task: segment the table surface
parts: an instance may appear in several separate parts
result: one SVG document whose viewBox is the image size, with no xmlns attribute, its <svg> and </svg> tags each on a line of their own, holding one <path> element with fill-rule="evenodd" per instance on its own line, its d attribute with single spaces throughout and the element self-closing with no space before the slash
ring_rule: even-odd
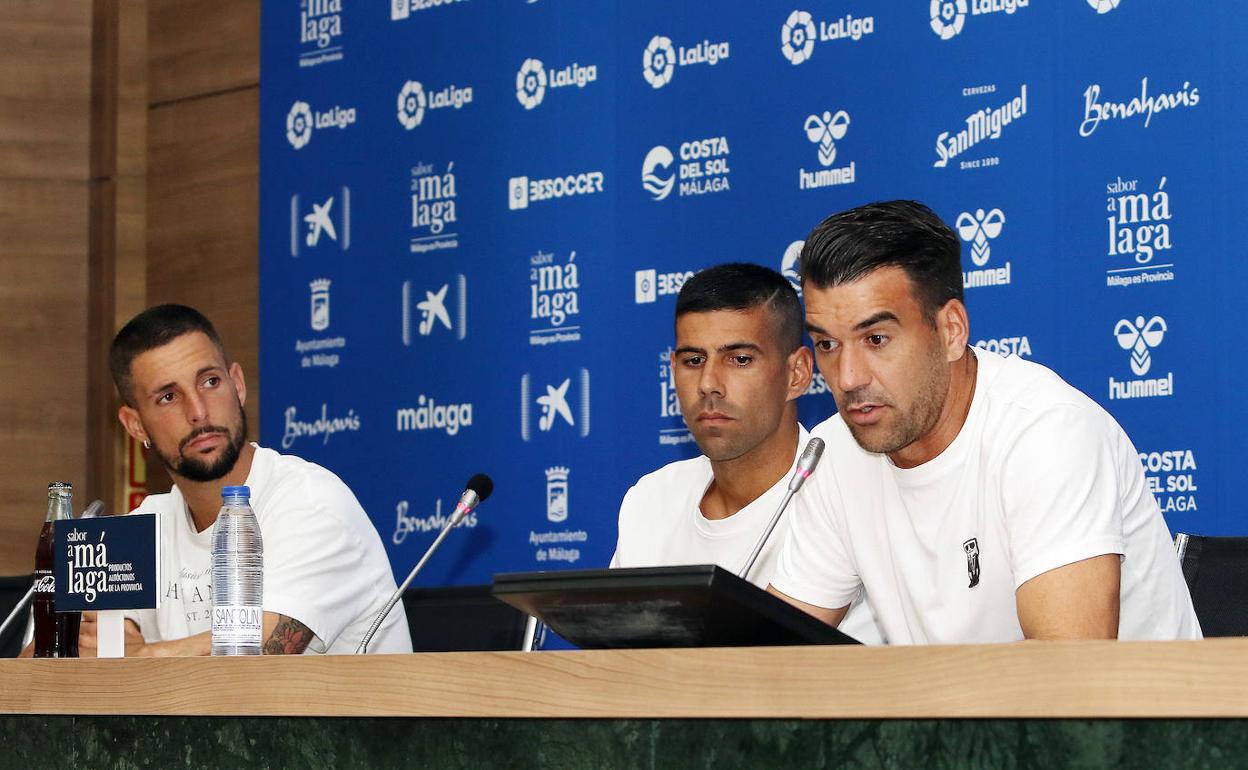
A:
<svg viewBox="0 0 1248 770">
<path fill-rule="evenodd" d="M 405 655 L 79 660 L 0 660 L 0 713 L 20 714 L 503 717 L 544 718 L 898 718 L 1000 717 L 1248 717 L 1248 642 L 1247 638 L 1176 642 L 1025 642 L 1010 644 L 913 647 L 801 647 L 415 654 Z"/>
</svg>

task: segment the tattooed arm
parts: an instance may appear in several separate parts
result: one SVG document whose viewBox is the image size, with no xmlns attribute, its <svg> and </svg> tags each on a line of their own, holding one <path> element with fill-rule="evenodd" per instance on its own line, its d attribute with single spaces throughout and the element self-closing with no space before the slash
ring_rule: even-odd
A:
<svg viewBox="0 0 1248 770">
<path fill-rule="evenodd" d="M 295 618 L 270 612 L 264 612 L 264 630 L 267 636 L 262 648 L 264 655 L 302 654 L 315 635 L 309 628 Z"/>
</svg>

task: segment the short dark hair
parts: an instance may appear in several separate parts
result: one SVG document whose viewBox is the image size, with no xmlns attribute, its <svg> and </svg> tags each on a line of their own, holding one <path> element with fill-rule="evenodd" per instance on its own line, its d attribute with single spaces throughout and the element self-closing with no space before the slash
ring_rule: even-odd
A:
<svg viewBox="0 0 1248 770">
<path fill-rule="evenodd" d="M 719 311 L 723 310 L 742 311 L 765 305 L 775 320 L 776 340 L 787 354 L 801 346 L 804 325 L 801 305 L 795 290 L 786 278 L 775 270 L 753 263 L 726 263 L 704 269 L 688 279 L 683 285 L 677 297 L 675 315 L 677 319 L 687 313 Z"/>
<path fill-rule="evenodd" d="M 936 312 L 952 299 L 964 300 L 960 255 L 960 245 L 956 234 L 930 208 L 916 201 L 897 200 L 868 204 L 831 215 L 814 228 L 806 240 L 800 255 L 800 272 L 803 285 L 825 288 L 852 282 L 882 267 L 894 266 L 903 269 L 913 284 L 913 291 L 928 321 L 934 320 Z"/>
<path fill-rule="evenodd" d="M 214 326 L 202 313 L 190 307 L 177 304 L 164 304 L 149 308 L 131 319 L 117 334 L 112 342 L 109 353 L 109 363 L 110 371 L 119 394 L 126 403 L 133 406 L 135 402 L 132 394 L 131 367 L 133 360 L 143 353 L 162 346 L 177 338 L 189 333 L 199 332 L 205 334 L 224 353 L 224 347 Z"/>
</svg>

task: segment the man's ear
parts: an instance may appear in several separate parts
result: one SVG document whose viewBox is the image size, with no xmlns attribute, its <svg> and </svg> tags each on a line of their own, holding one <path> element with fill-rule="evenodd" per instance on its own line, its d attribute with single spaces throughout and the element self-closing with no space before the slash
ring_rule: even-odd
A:
<svg viewBox="0 0 1248 770">
<path fill-rule="evenodd" d="M 119 409 L 118 414 L 118 419 L 130 436 L 140 443 L 146 442 L 149 438 L 137 410 L 132 407 L 123 404 Z"/>
<path fill-rule="evenodd" d="M 953 362 L 962 359 L 969 339 L 969 320 L 965 305 L 957 299 L 951 299 L 937 312 L 936 321 L 936 329 L 946 353 L 946 362 Z"/>
<path fill-rule="evenodd" d="M 239 400 L 240 406 L 245 406 L 246 398 L 246 385 L 243 371 L 240 364 L 236 362 L 229 366 L 228 373 L 235 387 Z"/>
<path fill-rule="evenodd" d="M 795 400 L 807 391 L 813 377 L 813 358 L 810 350 L 803 344 L 787 357 L 786 362 L 788 377 L 787 401 Z"/>
</svg>

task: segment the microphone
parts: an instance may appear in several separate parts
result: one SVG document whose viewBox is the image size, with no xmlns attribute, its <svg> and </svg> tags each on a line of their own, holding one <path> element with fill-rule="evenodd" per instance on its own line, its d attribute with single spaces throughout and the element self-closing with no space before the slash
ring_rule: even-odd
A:
<svg viewBox="0 0 1248 770">
<path fill-rule="evenodd" d="M 18 615 L 24 611 L 33 597 L 33 585 L 18 602 L 0 626 L 0 640 L 4 637 L 5 633 Z M 86 507 L 79 518 L 84 519 L 94 518 L 101 514 L 104 508 L 104 503 L 97 499 Z"/>
<path fill-rule="evenodd" d="M 355 654 L 366 654 L 368 645 L 379 629 L 382 623 L 419 572 L 452 529 L 491 495 L 493 490 L 493 481 L 487 474 L 478 473 L 470 478 L 464 491 L 461 495 L 454 511 L 438 535 L 421 558 L 376 617 L 357 648 Z"/>
<path fill-rule="evenodd" d="M 762 550 L 792 498 L 796 494 L 818 465 L 826 443 L 820 438 L 814 437 L 809 441 L 798 460 L 793 474 L 788 484 L 786 493 L 781 503 L 768 524 L 738 576 L 744 579 L 760 555 Z"/>
</svg>

